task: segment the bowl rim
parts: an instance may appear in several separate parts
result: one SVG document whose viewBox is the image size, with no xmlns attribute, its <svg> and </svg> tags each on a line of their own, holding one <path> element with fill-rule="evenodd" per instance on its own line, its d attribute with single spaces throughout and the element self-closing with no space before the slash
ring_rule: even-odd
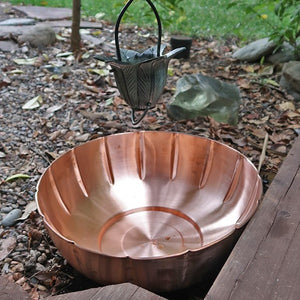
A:
<svg viewBox="0 0 300 300">
<path fill-rule="evenodd" d="M 43 172 L 38 181 L 36 187 L 35 200 L 38 212 L 41 216 L 43 221 L 46 225 L 48 231 L 53 231 L 55 235 L 56 235 L 65 242 L 73 245 L 84 251 L 111 258 L 126 259 L 130 259 L 139 261 L 150 260 L 156 260 L 172 258 L 200 251 L 212 246 L 226 239 L 236 231 L 246 225 L 247 223 L 256 211 L 260 202 L 263 192 L 262 180 L 257 169 L 251 160 L 242 153 L 228 145 L 216 140 L 202 136 L 192 135 L 194 134 L 171 131 L 165 131 L 143 130 L 141 131 L 133 131 L 114 134 L 103 136 L 97 138 L 78 145 L 66 151 L 53 161 L 49 165 Z M 114 136 L 138 134 L 144 134 L 150 133 L 161 134 L 183 135 L 201 139 L 216 143 L 233 151 L 240 155 L 256 172 L 257 176 L 255 186 L 253 189 L 259 196 L 253 203 L 250 210 L 245 218 L 239 223 L 242 213 L 235 224 L 232 224 L 232 229 L 228 231 L 229 232 L 220 238 L 202 246 L 194 249 L 187 249 L 183 251 L 168 255 L 164 255 L 151 257 L 133 257 L 129 255 L 115 256 L 117 255 L 111 255 L 90 249 L 79 244 L 61 234 L 54 226 L 50 225 L 45 216 L 42 212 L 38 201 L 39 188 L 41 181 L 45 174 L 62 156 L 66 155 L 77 148 L 93 142 Z M 248 206 L 243 212 L 247 211 Z"/>
</svg>

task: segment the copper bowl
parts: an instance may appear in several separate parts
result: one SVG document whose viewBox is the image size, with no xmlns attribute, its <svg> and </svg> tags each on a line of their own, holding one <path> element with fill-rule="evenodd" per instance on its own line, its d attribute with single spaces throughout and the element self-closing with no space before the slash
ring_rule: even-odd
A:
<svg viewBox="0 0 300 300">
<path fill-rule="evenodd" d="M 133 132 L 102 137 L 86 143 L 71 150 L 53 162 L 45 172 L 38 183 L 36 196 L 39 212 L 43 216 L 45 224 L 54 243 L 71 265 L 89 278 L 103 284 L 130 282 L 156 292 L 170 291 L 187 287 L 204 279 L 224 258 L 231 250 L 240 231 L 256 210 L 262 191 L 261 180 L 255 168 L 247 158 L 237 151 L 218 142 L 204 138 L 179 133 L 161 132 Z"/>
</svg>

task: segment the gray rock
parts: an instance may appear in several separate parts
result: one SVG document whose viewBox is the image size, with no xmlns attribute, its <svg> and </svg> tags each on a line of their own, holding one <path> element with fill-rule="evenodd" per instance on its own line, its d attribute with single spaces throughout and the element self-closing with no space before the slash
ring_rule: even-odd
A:
<svg viewBox="0 0 300 300">
<path fill-rule="evenodd" d="M 48 46 L 52 44 L 56 41 L 56 34 L 54 30 L 50 26 L 43 24 L 39 24 L 30 29 L 29 31 L 22 34 L 19 39 L 20 42 L 27 42 L 32 46 L 38 48 L 43 48 Z"/>
<path fill-rule="evenodd" d="M 11 18 L 0 22 L 0 26 L 13 26 L 30 25 L 34 25 L 36 23 L 34 19 L 24 18 Z"/>
<path fill-rule="evenodd" d="M 18 49 L 18 45 L 12 41 L 0 41 L 0 50 L 4 52 L 12 52 Z"/>
<path fill-rule="evenodd" d="M 6 207 L 2 207 L 1 210 L 2 213 L 9 213 L 12 209 L 12 207 L 8 206 L 4 206 Z"/>
<path fill-rule="evenodd" d="M 297 60 L 296 53 L 295 55 L 294 49 L 290 44 L 286 43 L 285 43 L 274 53 L 267 57 L 267 61 L 271 63 L 276 65 L 277 64 L 283 63 L 294 60 Z"/>
<path fill-rule="evenodd" d="M 291 94 L 295 99 L 296 101 L 300 101 L 300 61 L 291 61 L 289 62 L 284 64 L 281 77 L 280 84 L 282 87 L 286 89 L 287 93 Z"/>
<path fill-rule="evenodd" d="M 21 217 L 22 213 L 23 212 L 19 209 L 14 209 L 8 213 L 3 219 L 1 223 L 2 223 L 3 226 L 8 227 L 14 225 L 19 217 Z"/>
<path fill-rule="evenodd" d="M 177 81 L 176 92 L 171 102 L 167 107 L 167 111 L 170 118 L 177 120 L 187 120 L 196 118 L 199 116 L 210 116 L 219 122 L 228 123 L 234 125 L 238 123 L 238 113 L 241 100 L 238 88 L 234 85 L 228 84 L 219 80 L 198 74 L 193 75 L 186 75 Z"/>
<path fill-rule="evenodd" d="M 272 41 L 267 38 L 265 38 L 253 42 L 238 50 L 233 54 L 233 58 L 237 59 L 242 61 L 253 62 L 260 60 L 263 56 L 267 56 L 271 54 L 277 45 Z"/>
</svg>

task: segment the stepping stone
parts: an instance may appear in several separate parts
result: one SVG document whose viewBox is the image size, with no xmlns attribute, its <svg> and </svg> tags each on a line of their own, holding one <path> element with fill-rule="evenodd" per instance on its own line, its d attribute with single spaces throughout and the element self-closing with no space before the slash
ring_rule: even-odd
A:
<svg viewBox="0 0 300 300">
<path fill-rule="evenodd" d="M 0 38 L 4 39 L 8 39 L 10 35 L 20 35 L 27 31 L 33 27 L 33 25 L 30 25 L 26 26 L 0 26 Z"/>
<path fill-rule="evenodd" d="M 59 20 L 57 21 L 47 21 L 46 23 L 51 26 L 54 27 L 71 27 L 72 25 L 72 21 L 70 20 Z M 81 21 L 80 24 L 80 28 L 88 28 L 101 29 L 103 28 L 103 24 L 99 22 L 93 22 L 85 21 Z"/>
<path fill-rule="evenodd" d="M 0 26 L 12 26 L 29 25 L 33 25 L 35 24 L 35 20 L 34 19 L 24 18 L 11 18 L 0 22 Z"/>
<path fill-rule="evenodd" d="M 71 18 L 72 16 L 72 10 L 69 8 L 56 8 L 52 7 L 32 6 L 13 6 L 13 8 L 25 14 L 30 18 L 32 18 L 40 20 L 57 20 Z"/>
<path fill-rule="evenodd" d="M 17 49 L 18 49 L 18 45 L 15 43 L 11 41 L 0 41 L 0 50 L 4 52 L 11 52 Z"/>
<path fill-rule="evenodd" d="M 14 283 L 9 281 L 6 277 L 2 276 L 0 276 L 0 290 L 1 300 L 13 300 L 11 299 L 18 300 L 30 300 L 31 298 L 28 293 L 27 293 L 18 285 Z"/>
</svg>

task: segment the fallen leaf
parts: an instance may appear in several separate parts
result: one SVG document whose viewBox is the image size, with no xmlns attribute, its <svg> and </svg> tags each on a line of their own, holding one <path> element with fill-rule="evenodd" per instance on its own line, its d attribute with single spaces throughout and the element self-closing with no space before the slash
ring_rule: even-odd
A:
<svg viewBox="0 0 300 300">
<path fill-rule="evenodd" d="M 16 64 L 21 65 L 33 65 L 35 64 L 38 57 L 32 57 L 34 58 L 19 59 L 15 59 L 13 60 Z"/>
<path fill-rule="evenodd" d="M 24 174 L 18 173 L 20 174 L 15 174 L 6 178 L 5 181 L 6 182 L 13 181 L 13 180 L 21 178 L 22 179 L 26 179 L 30 178 L 30 176 L 26 174 Z"/>
<path fill-rule="evenodd" d="M 296 112 L 292 111 L 288 111 L 284 114 L 289 118 L 292 119 L 299 117 L 300 117 L 300 114 Z"/>
<path fill-rule="evenodd" d="M 106 76 L 108 75 L 110 71 L 107 69 L 88 69 L 88 72 L 96 74 L 102 76 Z"/>
<path fill-rule="evenodd" d="M 73 52 L 62 52 L 64 53 L 59 53 L 55 56 L 58 58 L 73 56 Z"/>
<path fill-rule="evenodd" d="M 94 120 L 99 119 L 103 117 L 103 113 L 95 112 L 88 111 L 81 109 L 79 110 L 82 115 L 87 118 L 91 120 Z"/>
<path fill-rule="evenodd" d="M 287 152 L 287 147 L 285 145 L 279 144 L 275 144 L 271 146 L 271 149 L 281 154 L 286 154 Z"/>
<path fill-rule="evenodd" d="M 37 209 L 37 206 L 36 201 L 33 201 L 29 202 L 26 206 L 24 211 L 22 215 L 18 220 L 23 220 L 27 219 L 30 214 Z"/>
<path fill-rule="evenodd" d="M 259 75 L 272 75 L 274 71 L 274 66 L 272 65 L 268 65 L 270 66 L 263 66 L 258 72 Z"/>
<path fill-rule="evenodd" d="M 49 140 L 52 141 L 53 141 L 61 135 L 61 130 L 57 130 L 55 131 L 49 135 Z"/>
<path fill-rule="evenodd" d="M 12 252 L 16 245 L 16 239 L 13 237 L 9 237 L 5 239 L 1 239 L 0 250 L 0 261 L 4 259 Z"/>
<path fill-rule="evenodd" d="M 277 82 L 271 79 L 264 79 L 264 83 L 266 83 L 272 85 L 276 87 L 280 87 L 280 84 Z"/>
<path fill-rule="evenodd" d="M 252 119 L 248 120 L 248 122 L 253 124 L 260 125 L 265 123 L 267 123 L 265 122 L 269 120 L 269 116 L 266 116 L 264 117 L 260 120 L 254 120 Z"/>
<path fill-rule="evenodd" d="M 7 73 L 12 74 L 24 74 L 24 71 L 20 69 L 17 69 L 13 70 Z"/>
<path fill-rule="evenodd" d="M 105 105 L 108 106 L 114 103 L 114 98 L 112 97 L 110 98 L 105 101 Z"/>
<path fill-rule="evenodd" d="M 278 105 L 279 110 L 284 111 L 288 110 L 295 111 L 295 106 L 293 102 L 284 102 Z"/>
<path fill-rule="evenodd" d="M 251 129 L 251 133 L 260 139 L 261 139 L 265 138 L 266 134 L 266 131 L 265 130 L 261 128 L 256 128 L 258 129 Z"/>
<path fill-rule="evenodd" d="M 37 96 L 26 102 L 22 107 L 22 109 L 27 110 L 31 110 L 39 107 L 43 102 L 42 98 L 39 94 L 39 96 Z"/>
<path fill-rule="evenodd" d="M 29 151 L 27 147 L 23 144 L 19 147 L 19 156 L 23 158 L 27 156 L 29 153 Z"/>
<path fill-rule="evenodd" d="M 242 66 L 242 69 L 247 72 L 250 73 L 254 73 L 255 71 L 254 67 L 251 65 L 245 65 L 247 66 Z"/>
<path fill-rule="evenodd" d="M 86 133 L 75 137 L 75 140 L 79 142 L 84 142 L 88 140 L 90 136 L 90 134 L 88 133 Z"/>
</svg>

